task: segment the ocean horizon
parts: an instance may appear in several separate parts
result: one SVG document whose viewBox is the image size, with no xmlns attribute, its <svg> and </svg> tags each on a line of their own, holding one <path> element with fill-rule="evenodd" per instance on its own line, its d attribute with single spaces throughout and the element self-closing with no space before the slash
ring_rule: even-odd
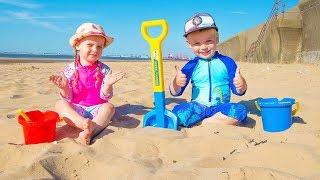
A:
<svg viewBox="0 0 320 180">
<path fill-rule="evenodd" d="M 55 54 L 51 53 L 43 54 L 23 53 L 0 53 L 0 61 L 3 60 L 27 60 L 25 61 L 32 60 L 36 60 L 43 61 L 41 60 L 56 61 L 72 61 L 75 57 L 72 55 Z M 151 57 L 145 56 L 131 56 L 121 55 L 117 56 L 107 55 L 106 56 L 102 56 L 102 60 L 122 61 L 149 61 Z M 183 60 L 187 60 L 189 59 L 181 58 L 163 57 L 163 60 L 176 60 L 178 61 Z"/>
<path fill-rule="evenodd" d="M 66 60 L 73 60 L 74 56 L 72 55 L 54 54 L 42 54 L 24 53 L 0 53 L 0 58 L 3 59 L 28 59 L 37 60 L 44 59 L 61 61 Z M 120 56 L 115 56 L 105 55 L 107 56 L 102 56 L 101 60 L 102 59 L 123 60 L 137 60 L 146 61 L 150 59 L 150 57 L 134 56 L 126 56 L 118 55 Z"/>
</svg>

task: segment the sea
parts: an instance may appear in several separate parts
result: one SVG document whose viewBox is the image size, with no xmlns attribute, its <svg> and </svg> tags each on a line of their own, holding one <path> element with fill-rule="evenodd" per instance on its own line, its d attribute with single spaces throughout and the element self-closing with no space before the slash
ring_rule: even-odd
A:
<svg viewBox="0 0 320 180">
<path fill-rule="evenodd" d="M 6 59 L 6 60 L 10 59 L 15 60 L 40 60 L 38 61 L 44 60 L 63 61 L 68 61 L 68 60 L 72 61 L 74 57 L 73 56 L 73 55 L 52 54 L 40 54 L 20 53 L 0 53 L 0 60 L 2 59 Z M 106 60 L 123 61 L 148 61 L 151 59 L 147 56 L 104 56 L 100 59 Z"/>
<path fill-rule="evenodd" d="M 40 54 L 26 53 L 16 53 L 0 52 L 0 63 L 2 61 L 1 60 L 5 60 L 7 62 L 11 60 L 13 61 L 17 59 L 20 63 L 22 59 L 24 62 L 30 60 L 35 61 L 39 60 L 40 61 L 73 61 L 74 57 L 73 55 L 68 55 L 49 53 Z M 118 56 L 105 55 L 107 56 L 102 56 L 101 60 L 114 61 L 150 61 L 150 57 L 148 55 L 138 56 L 116 55 Z M 189 60 L 191 59 L 185 58 L 184 58 L 162 57 L 164 61 L 184 61 Z"/>
</svg>

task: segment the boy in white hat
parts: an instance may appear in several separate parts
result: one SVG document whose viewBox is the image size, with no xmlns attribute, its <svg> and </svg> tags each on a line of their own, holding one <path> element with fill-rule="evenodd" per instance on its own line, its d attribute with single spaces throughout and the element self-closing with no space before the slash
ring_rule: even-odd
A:
<svg viewBox="0 0 320 180">
<path fill-rule="evenodd" d="M 170 93 L 174 96 L 181 96 L 190 80 L 192 85 L 192 97 L 191 102 L 182 103 L 174 107 L 173 111 L 178 117 L 178 121 L 180 126 L 190 127 L 199 122 L 212 122 L 225 124 L 236 125 L 245 121 L 247 116 L 247 112 L 245 106 L 237 103 L 230 103 L 231 90 L 233 94 L 241 96 L 245 94 L 247 87 L 246 82 L 234 60 L 229 57 L 222 55 L 216 51 L 217 45 L 219 40 L 218 35 L 218 29 L 212 16 L 207 13 L 197 13 L 188 20 L 185 24 L 184 35 L 190 48 L 196 57 L 190 61 L 181 69 L 176 66 L 176 73 L 174 78 L 169 87 Z"/>
<path fill-rule="evenodd" d="M 100 61 L 102 54 L 104 48 L 108 46 L 113 42 L 113 38 L 107 36 L 101 26 L 93 23 L 84 23 L 78 27 L 75 34 L 70 39 L 70 45 L 74 48 L 75 52 L 74 62 L 65 67 L 64 72 L 60 75 L 54 75 L 50 76 L 50 79 L 59 89 L 62 99 L 56 103 L 55 107 L 59 114 L 65 121 L 70 126 L 76 127 L 82 130 L 76 140 L 82 144 L 90 144 L 91 138 L 101 132 L 109 123 L 115 112 L 114 106 L 109 101 L 113 93 L 113 85 L 125 76 L 125 72 L 119 72 L 113 73 L 109 67 Z"/>
</svg>

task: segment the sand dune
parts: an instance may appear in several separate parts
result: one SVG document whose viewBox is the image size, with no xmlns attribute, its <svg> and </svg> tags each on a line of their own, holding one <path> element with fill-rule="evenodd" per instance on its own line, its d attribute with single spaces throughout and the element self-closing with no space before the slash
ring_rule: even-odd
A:
<svg viewBox="0 0 320 180">
<path fill-rule="evenodd" d="M 249 87 L 246 95 L 242 97 L 233 97 L 233 101 L 243 103 L 249 110 L 248 124 L 238 127 L 210 124 L 204 124 L 190 128 L 183 128 L 179 131 L 154 128 L 141 128 L 141 121 L 144 114 L 153 108 L 153 93 L 151 81 L 151 70 L 149 62 L 106 62 L 114 71 L 121 70 L 127 71 L 128 77 L 114 86 L 115 95 L 111 101 L 117 108 L 113 123 L 93 140 L 93 144 L 89 146 L 81 146 L 72 139 L 78 132 L 62 123 L 58 123 L 57 142 L 32 145 L 24 145 L 22 130 L 16 119 L 16 109 L 21 108 L 25 110 L 38 109 L 42 110 L 53 109 L 55 101 L 59 99 L 57 89 L 47 81 L 50 74 L 57 73 L 65 66 L 67 62 L 56 62 L 54 63 L 0 63 L 0 77 L 0 179 L 15 179 L 19 178 L 38 179 L 52 179 L 56 178 L 71 179 L 242 179 L 320 179 L 320 124 L 319 120 L 320 92 L 320 78 L 319 66 L 296 64 L 285 65 L 273 64 L 258 64 L 240 63 L 242 74 L 246 77 Z M 293 119 L 294 123 L 291 128 L 281 133 L 268 133 L 263 131 L 260 112 L 254 107 L 254 101 L 260 97 L 293 97 L 302 104 L 302 108 Z M 182 97 L 172 98 L 166 90 L 167 108 L 171 109 L 175 104 L 189 100 L 190 88 Z M 174 73 L 174 65 L 178 64 L 182 66 L 184 62 L 164 62 L 166 86 Z"/>
</svg>

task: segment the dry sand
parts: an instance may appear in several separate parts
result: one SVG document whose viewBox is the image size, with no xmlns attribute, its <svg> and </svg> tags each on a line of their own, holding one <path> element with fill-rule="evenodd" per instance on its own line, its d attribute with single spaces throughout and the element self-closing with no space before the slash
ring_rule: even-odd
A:
<svg viewBox="0 0 320 180">
<path fill-rule="evenodd" d="M 297 179 L 301 178 L 320 179 L 320 123 L 319 119 L 320 95 L 320 73 L 319 66 L 295 64 L 288 65 L 272 64 L 259 64 L 239 63 L 243 74 L 247 80 L 249 87 L 246 95 L 242 97 L 233 97 L 233 101 L 243 103 L 249 109 L 248 124 L 242 127 L 236 127 L 224 125 L 204 124 L 189 129 L 183 128 L 179 131 L 155 128 L 141 128 L 141 121 L 144 114 L 153 108 L 153 93 L 151 81 L 151 70 L 149 62 L 106 62 L 114 70 L 126 70 L 129 76 L 114 87 L 115 95 L 111 101 L 117 108 L 113 123 L 98 136 L 94 140 L 92 145 L 88 146 L 79 145 L 71 138 L 78 132 L 62 123 L 58 124 L 57 142 L 33 145 L 23 145 L 24 141 L 21 127 L 16 120 L 16 109 L 21 108 L 25 110 L 39 109 L 44 110 L 53 109 L 55 101 L 59 99 L 56 87 L 48 82 L 49 74 L 58 73 L 68 63 L 64 62 L 48 63 L 5 63 L 1 62 L 0 69 L 0 179 L 53 179 L 57 178 L 68 179 L 239 179 Z M 293 119 L 294 123 L 290 129 L 280 133 L 268 133 L 263 131 L 262 126 L 261 115 L 254 106 L 254 101 L 259 97 L 293 97 L 302 104 L 301 109 Z M 190 99 L 190 88 L 182 97 L 174 98 L 166 91 L 167 108 L 171 109 L 176 104 Z M 174 65 L 179 63 L 182 67 L 184 62 L 164 62 L 166 88 L 174 72 Z"/>
</svg>

